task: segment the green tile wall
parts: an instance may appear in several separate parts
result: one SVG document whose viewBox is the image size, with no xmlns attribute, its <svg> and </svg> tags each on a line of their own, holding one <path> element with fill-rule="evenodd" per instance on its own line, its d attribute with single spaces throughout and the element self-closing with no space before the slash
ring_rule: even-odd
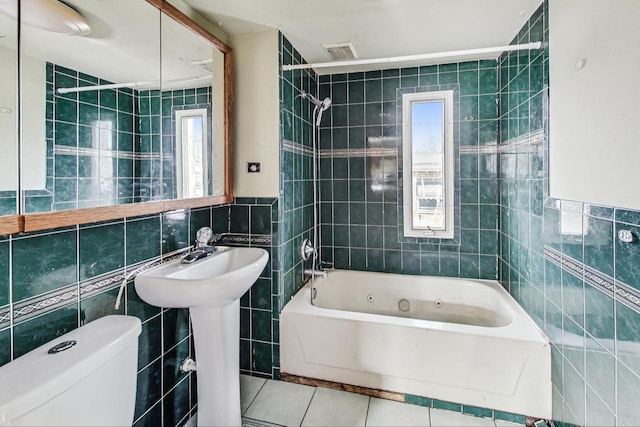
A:
<svg viewBox="0 0 640 427">
<path fill-rule="evenodd" d="M 282 279 L 278 293 L 280 310 L 301 286 L 304 278 L 303 270 L 310 267 L 310 261 L 302 262 L 300 255 L 300 246 L 305 238 L 313 239 L 313 158 L 311 154 L 313 131 L 312 120 L 313 104 L 300 96 L 302 91 L 318 97 L 317 84 L 317 75 L 311 70 L 281 71 L 280 76 L 280 158 L 281 186 L 282 192 L 280 209 L 281 227 L 280 234 Z M 279 43 L 280 64 L 297 64 L 306 63 L 299 53 L 281 33 Z"/>
<path fill-rule="evenodd" d="M 500 59 L 500 131 L 499 186 L 500 190 L 499 277 L 502 284 L 548 335 L 552 343 L 553 418 L 557 425 L 639 425 L 640 411 L 635 403 L 640 380 L 640 307 L 637 303 L 640 289 L 640 275 L 636 272 L 640 261 L 639 242 L 623 243 L 617 239 L 617 232 L 622 229 L 640 232 L 640 213 L 609 206 L 599 206 L 583 201 L 578 202 L 548 198 L 548 177 L 547 162 L 549 145 L 546 100 L 548 84 L 548 52 L 544 50 L 505 54 Z M 532 16 L 512 42 L 548 41 L 548 5 L 546 1 Z M 593 280 L 594 274 L 608 284 L 604 287 Z"/>
<path fill-rule="evenodd" d="M 25 192 L 25 213 L 120 204 L 176 198 L 175 156 L 173 145 L 175 131 L 173 111 L 191 108 L 210 108 L 211 88 L 207 87 L 161 92 L 157 90 L 136 91 L 126 88 L 59 94 L 54 90 L 58 88 L 112 83 L 102 79 L 54 64 L 48 63 L 46 69 L 47 98 L 46 119 L 47 181 L 43 190 Z M 15 213 L 15 192 L 1 192 L 0 197 L 0 213 Z"/>
<path fill-rule="evenodd" d="M 97 318 L 112 314 L 126 314 L 139 317 L 143 323 L 139 344 L 138 365 L 138 384 L 134 426 L 173 426 L 183 424 L 196 410 L 197 399 L 195 374 L 180 374 L 178 370 L 181 361 L 194 354 L 188 311 L 183 309 L 160 309 L 140 301 L 131 282 L 128 287 L 120 309 L 115 311 L 114 306 L 120 281 L 115 279 L 97 290 L 90 290 L 92 286 L 163 253 L 167 253 L 190 245 L 198 228 L 211 225 L 217 233 L 235 233 L 244 229 L 243 242 L 223 242 L 223 244 L 258 245 L 270 251 L 271 260 L 256 284 L 242 297 L 243 329 L 250 332 L 241 338 L 241 362 L 242 372 L 272 378 L 278 362 L 277 328 L 272 302 L 277 300 L 277 286 L 271 276 L 280 277 L 272 265 L 278 263 L 278 246 L 271 247 L 271 242 L 276 242 L 278 205 L 277 199 L 236 199 L 234 204 L 175 211 L 159 214 L 38 232 L 0 237 L 0 366 L 57 337 Z M 268 238 L 265 243 L 250 240 L 257 235 Z M 239 221 L 235 214 L 239 209 L 247 212 Z"/>
<path fill-rule="evenodd" d="M 330 156 L 323 155 L 320 166 L 323 259 L 338 268 L 427 275 L 493 279 L 497 278 L 497 215 L 498 191 L 495 147 L 498 127 L 496 98 L 498 77 L 496 61 L 474 61 L 409 68 L 320 76 L 320 98 L 330 96 L 334 102 L 322 121 L 320 149 L 324 152 L 343 150 Z M 401 178 L 402 174 L 401 93 L 434 90 L 454 90 L 455 188 L 455 239 L 404 238 L 403 233 Z M 377 149 L 385 150 L 381 155 L 369 154 Z"/>
<path fill-rule="evenodd" d="M 127 88 L 60 94 L 55 89 L 100 84 L 107 84 L 111 82 L 48 62 L 46 69 L 47 99 L 46 121 L 47 144 L 47 177 L 46 188 L 50 193 L 48 199 L 46 194 L 25 203 L 26 212 L 73 209 L 100 205 L 130 203 L 134 201 L 134 167 L 133 152 L 139 136 L 138 97 L 134 90 Z"/>
</svg>

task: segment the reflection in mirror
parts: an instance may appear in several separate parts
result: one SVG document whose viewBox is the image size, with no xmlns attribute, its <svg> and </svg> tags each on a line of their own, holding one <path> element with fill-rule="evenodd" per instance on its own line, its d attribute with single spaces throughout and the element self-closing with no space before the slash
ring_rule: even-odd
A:
<svg viewBox="0 0 640 427">
<path fill-rule="evenodd" d="M 162 111 L 162 180 L 165 199 L 203 197 L 224 194 L 224 55 L 199 36 L 169 17 L 162 15 L 162 81 L 161 85 Z"/>
<path fill-rule="evenodd" d="M 146 136 L 154 135 L 157 141 L 160 137 L 159 119 L 145 121 L 152 113 L 159 114 L 159 101 L 150 104 L 149 97 L 141 96 L 142 91 L 157 88 L 160 77 L 160 11 L 144 1 L 118 2 L 118 6 L 99 0 L 72 0 L 67 3 L 86 19 L 91 29 L 90 33 L 82 36 L 69 36 L 23 25 L 22 74 L 22 94 L 24 109 L 22 142 L 24 167 L 22 193 L 25 213 L 114 205 L 148 200 L 161 197 L 159 182 L 153 183 L 146 173 L 151 163 L 160 164 L 160 156 L 153 157 L 142 150 L 142 126 Z"/>
<path fill-rule="evenodd" d="M 2 78 L 0 82 L 0 154 L 0 212 L 0 216 L 17 214 L 17 191 L 18 185 L 17 124 L 17 24 L 15 20 L 0 14 L 0 74 Z M 17 14 L 17 3 L 4 5 L 4 13 Z"/>
</svg>

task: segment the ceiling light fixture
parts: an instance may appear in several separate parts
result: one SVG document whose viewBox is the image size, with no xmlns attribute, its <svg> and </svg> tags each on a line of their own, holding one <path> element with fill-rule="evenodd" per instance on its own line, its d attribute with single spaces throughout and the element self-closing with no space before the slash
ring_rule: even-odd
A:
<svg viewBox="0 0 640 427">
<path fill-rule="evenodd" d="M 84 35 L 90 33 L 90 28 L 84 17 L 71 7 L 57 0 L 22 0 L 20 3 L 22 8 L 21 13 L 21 17 L 22 23 L 31 27 L 37 28 L 56 33 L 67 35 Z M 0 13 L 17 20 L 17 5 L 15 1 L 0 1 Z"/>
</svg>

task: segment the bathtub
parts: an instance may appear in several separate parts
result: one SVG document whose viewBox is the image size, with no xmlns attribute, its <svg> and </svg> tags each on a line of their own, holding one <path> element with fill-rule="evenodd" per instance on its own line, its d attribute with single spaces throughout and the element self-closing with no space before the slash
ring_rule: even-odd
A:
<svg viewBox="0 0 640 427">
<path fill-rule="evenodd" d="M 315 306 L 310 304 L 310 284 L 303 287 L 286 305 L 280 315 L 280 351 L 281 373 L 404 394 L 409 394 L 547 419 L 551 419 L 551 355 L 549 341 L 537 326 L 497 282 L 449 278 L 338 270 L 334 270 L 325 278 L 316 278 L 317 297 Z"/>
</svg>

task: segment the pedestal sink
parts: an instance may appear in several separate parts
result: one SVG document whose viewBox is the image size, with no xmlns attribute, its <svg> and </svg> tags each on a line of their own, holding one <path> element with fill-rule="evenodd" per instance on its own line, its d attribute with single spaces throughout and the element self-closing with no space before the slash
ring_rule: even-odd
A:
<svg viewBox="0 0 640 427">
<path fill-rule="evenodd" d="M 214 254 L 190 264 L 182 264 L 179 260 L 167 263 L 139 274 L 135 277 L 135 288 L 141 299 L 151 305 L 170 308 L 189 308 L 194 337 L 197 367 L 198 426 L 222 425 L 227 426 L 241 426 L 239 380 L 239 299 L 257 279 L 268 261 L 268 254 L 264 249 L 254 248 L 217 247 Z"/>
</svg>

